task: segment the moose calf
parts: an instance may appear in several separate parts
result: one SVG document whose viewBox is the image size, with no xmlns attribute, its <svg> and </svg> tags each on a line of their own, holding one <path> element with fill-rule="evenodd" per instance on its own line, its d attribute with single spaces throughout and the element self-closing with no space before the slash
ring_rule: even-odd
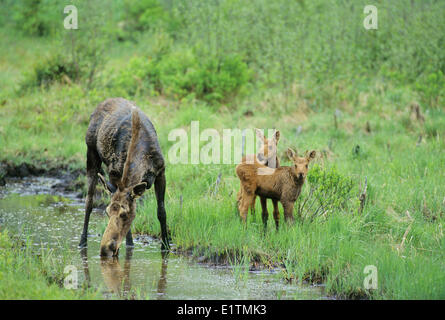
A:
<svg viewBox="0 0 445 320">
<path fill-rule="evenodd" d="M 293 212 L 294 204 L 300 194 L 303 185 L 308 171 L 308 166 L 310 161 L 315 158 L 316 153 L 313 149 L 306 157 L 300 157 L 292 149 L 288 148 L 287 154 L 294 164 L 293 166 L 286 166 L 273 169 L 256 162 L 252 164 L 244 163 L 237 165 L 236 169 L 236 173 L 241 182 L 242 190 L 242 196 L 239 203 L 239 210 L 242 220 L 246 223 L 247 213 L 249 208 L 254 200 L 256 195 L 260 195 L 262 208 L 262 216 L 264 227 L 267 226 L 268 213 L 265 199 L 270 198 L 274 203 L 274 209 L 273 214 L 277 230 L 279 226 L 279 214 L 277 202 L 281 201 L 284 211 L 284 216 L 286 221 L 294 222 Z"/>
<path fill-rule="evenodd" d="M 274 135 L 269 140 L 265 137 L 261 130 L 255 128 L 257 139 L 261 144 L 258 153 L 255 155 L 247 155 L 242 158 L 241 163 L 252 163 L 250 164 L 258 163 L 267 166 L 271 168 L 275 168 L 279 167 L 279 160 L 277 156 L 277 145 L 280 138 L 280 131 L 275 131 Z M 243 193 L 243 189 L 241 184 L 239 191 L 237 195 L 237 200 L 238 206 L 241 201 Z M 250 209 L 253 216 L 255 215 L 255 205 L 256 195 L 251 204 Z M 277 205 L 274 201 L 274 206 Z M 265 199 L 261 201 L 267 201 Z"/>
</svg>

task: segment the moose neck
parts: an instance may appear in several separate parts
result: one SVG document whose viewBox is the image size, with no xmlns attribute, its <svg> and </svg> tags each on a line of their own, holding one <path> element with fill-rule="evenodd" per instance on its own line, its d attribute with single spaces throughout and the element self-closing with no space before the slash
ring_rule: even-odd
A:
<svg viewBox="0 0 445 320">
<path fill-rule="evenodd" d="M 126 187 L 137 184 L 145 180 L 146 175 L 148 171 L 150 171 L 150 164 L 147 158 L 147 154 L 142 151 L 144 150 L 137 150 L 133 155 L 132 160 L 129 164 L 126 180 Z"/>
</svg>

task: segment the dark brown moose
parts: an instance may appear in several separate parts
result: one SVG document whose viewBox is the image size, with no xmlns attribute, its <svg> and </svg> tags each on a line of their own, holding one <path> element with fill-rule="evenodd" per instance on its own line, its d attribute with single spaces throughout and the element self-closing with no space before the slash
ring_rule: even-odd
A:
<svg viewBox="0 0 445 320">
<path fill-rule="evenodd" d="M 169 246 L 167 234 L 166 215 L 164 204 L 164 198 L 166 185 L 165 172 L 165 162 L 158 141 L 155 129 L 148 117 L 131 102 L 121 98 L 112 98 L 100 103 L 91 116 L 86 136 L 87 152 L 87 168 L 88 190 L 86 202 L 84 226 L 79 246 L 84 248 L 87 244 L 88 224 L 93 205 L 93 196 L 99 179 L 111 196 L 111 200 L 106 210 L 109 217 L 109 222 L 102 238 L 100 249 L 101 256 L 117 256 L 121 243 L 126 236 L 126 246 L 134 246 L 130 226 L 135 217 L 136 207 L 136 199 L 154 184 L 157 203 L 157 214 L 161 227 L 162 249 L 166 250 Z M 109 178 L 109 182 L 105 178 L 101 166 L 103 162 L 106 166 Z"/>
</svg>

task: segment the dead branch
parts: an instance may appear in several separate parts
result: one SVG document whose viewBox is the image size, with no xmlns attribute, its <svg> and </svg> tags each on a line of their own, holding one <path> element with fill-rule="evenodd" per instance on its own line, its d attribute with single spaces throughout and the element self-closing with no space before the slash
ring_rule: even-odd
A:
<svg viewBox="0 0 445 320">
<path fill-rule="evenodd" d="M 360 215 L 363 211 L 366 200 L 367 192 L 367 177 L 365 177 L 365 183 L 364 188 L 362 192 L 359 197 L 360 205 L 359 209 L 359 213 Z"/>
</svg>

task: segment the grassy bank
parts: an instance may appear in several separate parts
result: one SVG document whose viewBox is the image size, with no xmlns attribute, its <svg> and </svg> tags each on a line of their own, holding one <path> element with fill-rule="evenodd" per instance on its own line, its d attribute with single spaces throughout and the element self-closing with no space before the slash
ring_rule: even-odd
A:
<svg viewBox="0 0 445 320">
<path fill-rule="evenodd" d="M 222 133 L 223 128 L 276 128 L 280 130 L 279 155 L 283 165 L 289 165 L 285 152 L 289 146 L 301 151 L 316 149 L 318 153 L 298 203 L 313 203 L 296 212 L 297 222 L 293 227 L 282 224 L 278 233 L 269 222 L 267 233 L 263 233 L 258 202 L 256 221 L 249 216 L 247 229 L 243 229 L 234 206 L 239 184 L 232 165 L 180 165 L 167 163 L 167 220 L 173 241 L 180 250 L 226 262 L 259 264 L 282 267 L 284 277 L 290 281 L 324 282 L 328 293 L 342 297 L 365 297 L 379 299 L 445 299 L 445 238 L 443 232 L 445 217 L 445 72 L 443 42 L 444 4 L 432 1 L 403 1 L 379 2 L 379 31 L 365 31 L 362 24 L 364 2 L 340 1 L 334 5 L 321 1 L 260 1 L 247 5 L 237 1 L 223 1 L 217 5 L 188 1 L 186 7 L 161 1 L 142 1 L 139 9 L 133 1 L 115 2 L 119 15 L 107 21 L 114 27 L 95 30 L 86 46 L 94 49 L 100 59 L 92 81 L 90 77 L 95 55 L 83 50 L 85 31 L 79 31 L 77 40 L 70 43 L 70 34 L 42 22 L 48 33 L 37 35 L 21 29 L 17 21 L 0 20 L 0 33 L 4 43 L 0 50 L 0 160 L 14 164 L 29 163 L 42 168 L 61 165 L 71 170 L 84 170 L 86 149 L 84 138 L 90 115 L 98 103 L 109 97 L 122 96 L 135 101 L 155 125 L 165 158 L 174 142 L 167 139 L 172 129 L 183 128 L 190 134 L 190 121 L 199 121 L 201 131 L 212 127 Z M 150 189 L 133 225 L 134 232 L 159 234 L 154 194 Z M 373 290 L 364 289 L 365 269 L 369 264 L 378 267 L 378 288 Z M 367 179 L 367 197 L 363 210 L 359 210 L 359 197 Z M 322 201 L 327 201 L 328 209 L 321 215 L 315 215 Z M 84 57 L 77 70 L 75 57 Z"/>
<path fill-rule="evenodd" d="M 69 263 L 69 257 L 55 258 L 50 250 L 42 248 L 36 248 L 29 242 L 24 243 L 10 235 L 7 230 L 1 230 L 0 235 L 0 299 L 4 300 L 27 299 L 51 300 L 68 299 L 96 299 L 100 298 L 100 293 L 90 290 L 68 290 L 63 287 L 65 276 L 61 268 Z"/>
</svg>

